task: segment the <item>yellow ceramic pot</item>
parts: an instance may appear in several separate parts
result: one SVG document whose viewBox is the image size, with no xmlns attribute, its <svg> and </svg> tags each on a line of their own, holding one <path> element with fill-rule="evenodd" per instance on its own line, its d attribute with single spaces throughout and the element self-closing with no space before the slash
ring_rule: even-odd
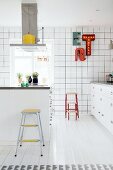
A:
<svg viewBox="0 0 113 170">
<path fill-rule="evenodd" d="M 36 42 L 36 37 L 33 35 L 28 33 L 28 34 L 23 35 L 23 40 L 22 38 L 23 44 L 35 44 Z"/>
</svg>

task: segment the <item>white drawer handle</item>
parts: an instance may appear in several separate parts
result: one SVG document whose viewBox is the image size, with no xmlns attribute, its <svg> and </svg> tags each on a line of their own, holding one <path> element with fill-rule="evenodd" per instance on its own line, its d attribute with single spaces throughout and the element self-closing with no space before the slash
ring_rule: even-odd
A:
<svg viewBox="0 0 113 170">
<path fill-rule="evenodd" d="M 113 124 L 113 121 L 110 122 Z"/>
<path fill-rule="evenodd" d="M 101 115 L 104 116 L 104 114 Z"/>
<path fill-rule="evenodd" d="M 111 102 L 110 106 L 112 107 L 113 105 Z"/>
<path fill-rule="evenodd" d="M 100 98 L 100 101 L 102 101 L 102 98 Z"/>
</svg>

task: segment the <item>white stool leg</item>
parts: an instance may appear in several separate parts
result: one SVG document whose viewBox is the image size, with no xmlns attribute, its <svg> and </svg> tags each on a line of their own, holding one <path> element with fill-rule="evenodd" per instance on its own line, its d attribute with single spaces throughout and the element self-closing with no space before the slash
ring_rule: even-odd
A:
<svg viewBox="0 0 113 170">
<path fill-rule="evenodd" d="M 41 133 L 42 138 L 43 146 L 45 146 L 44 142 L 44 138 L 43 133 L 41 120 L 40 115 L 40 113 L 38 113 L 39 120 Z"/>
<path fill-rule="evenodd" d="M 23 120 L 23 114 L 22 114 L 20 126 L 19 131 L 17 142 L 17 144 L 15 154 L 15 158 L 17 156 L 18 144 L 19 146 L 20 140 L 21 131 L 21 127 Z"/>
<path fill-rule="evenodd" d="M 24 130 L 24 126 L 22 126 L 22 131 L 20 139 L 20 148 L 22 146 L 22 142 Z M 23 121 L 21 125 L 24 125 L 25 124 L 26 114 L 24 112 Z M 22 112 L 22 114 L 23 114 L 23 113 Z"/>
</svg>

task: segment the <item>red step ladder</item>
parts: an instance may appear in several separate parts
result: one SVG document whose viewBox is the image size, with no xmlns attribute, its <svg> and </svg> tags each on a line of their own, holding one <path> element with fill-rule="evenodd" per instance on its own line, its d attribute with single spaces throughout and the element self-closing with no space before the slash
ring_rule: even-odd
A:
<svg viewBox="0 0 113 170">
<path fill-rule="evenodd" d="M 79 115 L 78 102 L 78 98 L 77 93 L 66 93 L 65 96 L 65 117 L 66 119 L 68 115 L 68 121 L 70 117 L 70 112 L 74 112 L 75 113 L 76 121 L 78 117 L 79 119 Z"/>
</svg>

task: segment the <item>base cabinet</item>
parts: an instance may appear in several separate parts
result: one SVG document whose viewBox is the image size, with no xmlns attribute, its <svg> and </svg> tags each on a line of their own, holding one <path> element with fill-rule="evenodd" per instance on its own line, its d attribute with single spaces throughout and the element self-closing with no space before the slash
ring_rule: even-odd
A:
<svg viewBox="0 0 113 170">
<path fill-rule="evenodd" d="M 97 120 L 101 123 L 113 134 L 113 89 L 112 85 L 98 84 L 93 84 L 92 82 L 91 87 L 91 111 L 92 115 L 94 115 Z"/>
</svg>

